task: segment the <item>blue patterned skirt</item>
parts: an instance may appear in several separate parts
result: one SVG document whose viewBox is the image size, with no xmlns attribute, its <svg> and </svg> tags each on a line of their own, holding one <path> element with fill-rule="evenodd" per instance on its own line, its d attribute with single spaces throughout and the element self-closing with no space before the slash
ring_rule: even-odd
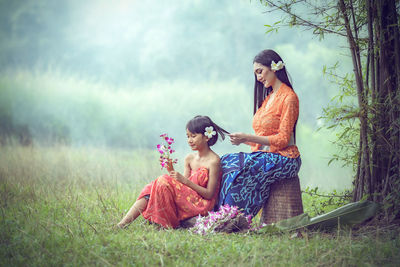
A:
<svg viewBox="0 0 400 267">
<path fill-rule="evenodd" d="M 274 182 L 295 177 L 298 173 L 301 165 L 301 161 L 300 157 L 296 158 L 291 158 L 285 157 L 279 154 L 263 152 L 257 152 L 249 153 L 233 153 L 222 156 L 221 161 L 222 174 L 221 189 L 219 196 L 219 202 L 216 209 L 223 205 L 227 204 L 231 206 L 238 206 L 245 214 L 255 216 L 269 196 L 270 187 Z"/>
</svg>

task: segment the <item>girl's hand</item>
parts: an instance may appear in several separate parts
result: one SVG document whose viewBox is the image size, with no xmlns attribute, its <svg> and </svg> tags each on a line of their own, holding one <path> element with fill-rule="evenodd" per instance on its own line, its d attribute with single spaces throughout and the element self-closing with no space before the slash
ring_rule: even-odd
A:
<svg viewBox="0 0 400 267">
<path fill-rule="evenodd" d="M 169 172 L 170 176 L 175 179 L 179 181 L 184 184 L 186 184 L 188 180 L 188 179 L 178 172 L 174 171 L 170 171 L 172 172 Z"/>
<path fill-rule="evenodd" d="M 170 173 L 170 172 L 174 171 L 173 162 L 171 159 L 169 159 L 166 167 L 168 172 Z"/>
<path fill-rule="evenodd" d="M 173 171 L 174 171 L 173 162 L 171 159 L 169 159 L 166 165 L 166 168 L 168 172 Z M 163 162 L 163 158 L 161 156 L 159 160 L 160 164 Z"/>
<path fill-rule="evenodd" d="M 246 134 L 240 132 L 238 133 L 233 133 L 229 134 L 230 140 L 230 142 L 234 145 L 241 145 L 239 144 L 247 142 L 246 135 Z"/>
</svg>

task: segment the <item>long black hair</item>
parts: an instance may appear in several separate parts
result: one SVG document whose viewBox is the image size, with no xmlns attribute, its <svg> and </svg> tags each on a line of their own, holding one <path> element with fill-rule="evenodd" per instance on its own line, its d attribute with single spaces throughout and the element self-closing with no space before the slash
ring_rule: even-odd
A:
<svg viewBox="0 0 400 267">
<path fill-rule="evenodd" d="M 258 63 L 263 65 L 271 69 L 272 60 L 276 63 L 283 61 L 279 54 L 274 51 L 270 49 L 260 51 L 254 58 L 253 63 Z M 254 103 L 253 114 L 255 114 L 258 109 L 262 104 L 266 96 L 272 91 L 272 87 L 265 88 L 263 83 L 259 82 L 255 73 L 254 96 Z M 282 69 L 275 71 L 275 74 L 279 80 L 288 86 L 293 90 L 293 87 L 290 81 L 290 79 L 285 66 Z M 296 139 L 295 136 L 297 121 L 297 119 L 294 126 L 294 139 Z"/>
<path fill-rule="evenodd" d="M 210 146 L 214 145 L 217 141 L 219 136 L 224 140 L 225 138 L 225 134 L 229 134 L 229 132 L 220 127 L 216 124 L 207 116 L 203 116 L 197 115 L 199 116 L 196 116 L 187 123 L 186 128 L 187 129 L 192 133 L 199 133 L 204 134 L 205 132 L 205 128 L 211 126 L 212 126 L 216 134 L 211 137 L 207 142 L 209 146 Z"/>
</svg>

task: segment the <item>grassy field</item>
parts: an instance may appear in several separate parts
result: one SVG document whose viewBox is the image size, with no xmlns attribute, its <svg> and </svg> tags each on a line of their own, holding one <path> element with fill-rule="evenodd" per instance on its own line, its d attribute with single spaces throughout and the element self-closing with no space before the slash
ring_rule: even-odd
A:
<svg viewBox="0 0 400 267">
<path fill-rule="evenodd" d="M 291 238 L 291 233 L 277 234 L 258 234 L 254 233 L 228 234 L 217 234 L 209 236 L 194 235 L 186 230 L 161 230 L 140 218 L 125 230 L 118 230 L 114 226 L 128 209 L 143 186 L 162 173 L 158 165 L 157 154 L 152 151 L 129 151 L 94 148 L 80 148 L 58 147 L 45 148 L 25 147 L 0 147 L 0 266 L 148 266 L 200 266 L 204 265 L 223 266 L 400 266 L 400 230 L 392 226 L 336 231 L 330 233 L 303 231 L 303 238 Z M 310 197 L 304 197 L 305 211 L 312 211 Z"/>
</svg>

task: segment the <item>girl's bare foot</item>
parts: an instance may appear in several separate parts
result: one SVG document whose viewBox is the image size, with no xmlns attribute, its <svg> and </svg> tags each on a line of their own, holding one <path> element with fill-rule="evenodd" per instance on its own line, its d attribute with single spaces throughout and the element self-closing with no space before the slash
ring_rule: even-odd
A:
<svg viewBox="0 0 400 267">
<path fill-rule="evenodd" d="M 146 198 L 141 198 L 136 201 L 125 216 L 117 225 L 118 228 L 123 229 L 125 228 L 139 216 L 142 212 L 142 211 L 146 209 L 148 201 Z"/>
<path fill-rule="evenodd" d="M 119 223 L 115 226 L 120 229 L 125 229 L 127 226 L 128 225 L 122 222 Z"/>
</svg>

